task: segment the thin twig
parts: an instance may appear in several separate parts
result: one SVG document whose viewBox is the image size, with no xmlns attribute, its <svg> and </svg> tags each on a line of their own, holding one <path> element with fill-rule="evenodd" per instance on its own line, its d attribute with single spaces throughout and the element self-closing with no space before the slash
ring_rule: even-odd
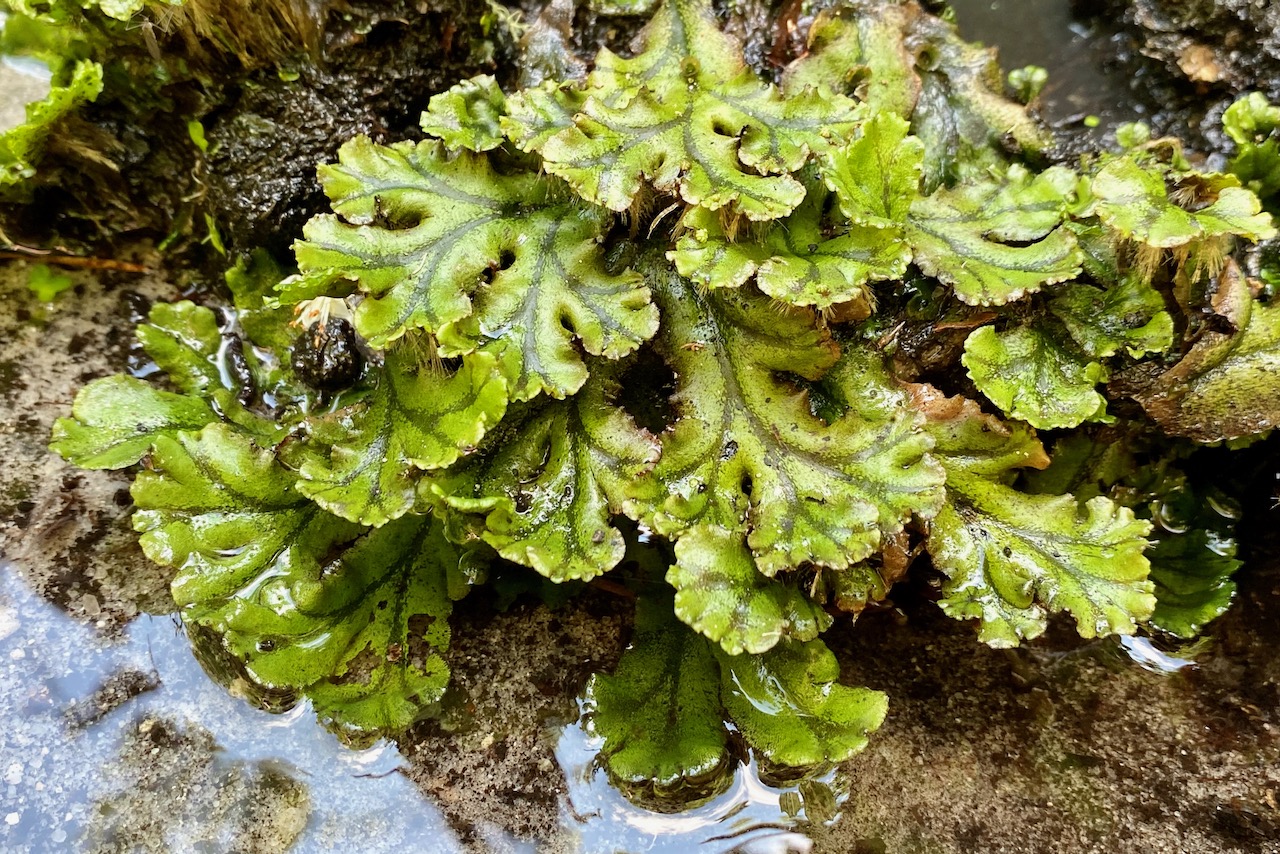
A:
<svg viewBox="0 0 1280 854">
<path fill-rule="evenodd" d="M 150 268 L 139 264 L 112 259 L 64 255 L 45 254 L 32 250 L 24 251 L 0 250 L 0 259 L 36 260 L 61 266 L 103 270 L 113 270 L 132 273 L 143 274 L 151 272 Z"/>
<path fill-rule="evenodd" d="M 601 578 L 595 578 L 588 582 L 590 586 L 594 587 L 602 591 L 625 598 L 632 600 L 636 600 L 636 593 L 630 589 L 623 585 L 613 581 Z"/>
<path fill-rule="evenodd" d="M 933 331 L 956 330 L 965 330 L 975 328 L 996 319 L 998 315 L 993 312 L 983 312 L 966 318 L 950 321 L 935 323 L 933 327 Z"/>
</svg>

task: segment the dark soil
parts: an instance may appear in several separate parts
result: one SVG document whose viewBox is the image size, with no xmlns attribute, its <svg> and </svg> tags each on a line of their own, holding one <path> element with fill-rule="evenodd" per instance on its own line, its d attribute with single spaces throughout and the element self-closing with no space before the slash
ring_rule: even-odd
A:
<svg viewBox="0 0 1280 854">
<path fill-rule="evenodd" d="M 386 9 L 386 4 L 365 3 L 369 7 L 383 6 L 381 13 L 366 12 L 367 35 L 358 35 L 343 21 L 345 35 L 331 31 L 330 38 L 341 43 L 329 47 L 323 60 L 301 66 L 298 78 L 286 80 L 272 67 L 253 74 L 230 92 L 227 102 L 205 120 L 211 154 L 208 160 L 208 206 L 230 247 L 243 252 L 262 245 L 283 255 L 308 219 L 328 207 L 315 175 L 316 164 L 333 161 L 339 144 L 361 133 L 382 142 L 421 137 L 417 121 L 432 95 L 465 78 L 495 69 L 492 63 L 473 54 L 472 44 L 483 39 L 479 21 L 485 5 L 477 0 L 451 0 L 447 4 L 431 3 L 425 13 L 416 9 L 427 4 L 394 4 L 405 8 Z"/>
<path fill-rule="evenodd" d="M 1150 106 L 1149 122 L 1157 133 L 1181 136 L 1193 150 L 1208 154 L 1229 150 L 1231 144 L 1220 131 L 1221 114 L 1242 92 L 1261 91 L 1273 101 L 1280 99 L 1280 5 L 1264 0 L 1071 0 L 1077 15 L 1110 36 L 1105 41 L 1112 54 L 1109 62 L 1129 77 L 1133 99 Z"/>
</svg>

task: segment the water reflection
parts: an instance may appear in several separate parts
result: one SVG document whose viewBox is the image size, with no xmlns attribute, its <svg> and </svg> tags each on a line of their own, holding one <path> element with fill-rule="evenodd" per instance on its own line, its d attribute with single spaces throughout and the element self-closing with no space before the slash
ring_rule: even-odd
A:
<svg viewBox="0 0 1280 854">
<path fill-rule="evenodd" d="M 805 822 L 793 816 L 805 811 L 806 817 L 826 822 L 837 818 L 839 805 L 847 798 L 847 788 L 834 770 L 820 777 L 787 782 L 765 781 L 755 760 L 740 762 L 726 789 L 698 806 L 672 813 L 650 810 L 631 802 L 611 784 L 596 760 L 604 740 L 590 735 L 577 723 L 561 730 L 555 754 L 568 782 L 568 812 L 577 829 L 578 849 L 584 852 L 646 852 L 678 854 L 695 850 L 709 854 L 738 851 L 744 854 L 810 854 L 814 843 L 803 833 Z"/>
<path fill-rule="evenodd" d="M 355 839 L 362 850 L 458 851 L 461 845 L 436 809 L 399 770 L 404 761 L 394 746 L 384 741 L 364 750 L 349 750 L 319 724 L 305 703 L 280 716 L 260 711 L 222 689 L 204 674 L 179 626 L 171 617 L 140 617 L 116 640 L 105 639 L 26 589 L 10 565 L 0 564 L 0 690 L 7 699 L 0 709 L 0 849 L 57 852 L 74 848 L 111 851 L 160 846 L 159 850 L 350 851 Z"/>
<path fill-rule="evenodd" d="M 13 128 L 25 122 L 25 107 L 27 103 L 42 100 L 49 94 L 51 87 L 51 72 L 45 63 L 32 57 L 3 54 L 0 58 L 0 88 L 6 95 L 0 99 L 0 133 Z M 0 12 L 0 28 L 7 17 L 4 12 Z"/>
<path fill-rule="evenodd" d="M 1189 658 L 1181 658 L 1160 649 L 1149 638 L 1137 636 L 1121 636 L 1120 641 L 1121 646 L 1130 659 L 1146 670 L 1162 673 L 1174 673 L 1197 666 L 1195 661 Z"/>
<path fill-rule="evenodd" d="M 25 587 L 11 565 L 0 565 L 0 690 L 8 700 L 0 709 L 0 849 L 29 851 L 224 850 L 264 852 L 391 851 L 453 852 L 465 849 L 504 852 L 551 850 L 544 840 L 534 844 L 511 837 L 503 817 L 512 804 L 492 803 L 493 822 L 479 824 L 469 845 L 457 835 L 437 805 L 423 797 L 396 745 L 383 739 L 364 750 L 351 749 L 318 723 L 309 704 L 238 689 L 244 682 L 213 646 L 188 636 L 172 616 L 140 616 L 113 640 L 78 622 Z M 806 821 L 833 818 L 845 796 L 834 776 L 786 782 L 768 780 L 754 763 L 741 763 L 726 790 L 692 810 L 665 815 L 630 804 L 595 765 L 599 742 L 572 723 L 555 736 L 556 756 L 568 779 L 568 795 L 561 807 L 562 834 L 552 847 L 566 851 L 741 852 L 808 854 L 813 845 L 803 832 Z"/>
</svg>

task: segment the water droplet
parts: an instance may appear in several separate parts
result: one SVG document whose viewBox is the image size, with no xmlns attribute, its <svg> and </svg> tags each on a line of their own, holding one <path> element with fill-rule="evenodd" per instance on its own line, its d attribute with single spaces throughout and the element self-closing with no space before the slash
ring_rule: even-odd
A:
<svg viewBox="0 0 1280 854">
<path fill-rule="evenodd" d="M 1210 493 L 1207 497 L 1207 502 L 1214 511 L 1224 518 L 1229 520 L 1236 521 L 1240 519 L 1242 515 L 1242 511 L 1238 502 L 1224 495 L 1214 493 Z"/>
<path fill-rule="evenodd" d="M 1236 542 L 1234 538 L 1223 536 L 1213 532 L 1206 532 L 1206 547 L 1212 552 L 1220 556 L 1231 558 L 1235 557 L 1236 551 Z"/>
<path fill-rule="evenodd" d="M 1193 660 L 1176 657 L 1157 648 L 1148 637 L 1122 636 L 1120 640 L 1121 646 L 1131 659 L 1140 666 L 1149 671 L 1163 673 L 1176 673 L 1186 668 L 1196 666 Z"/>
<path fill-rule="evenodd" d="M 1156 506 L 1153 516 L 1154 521 L 1167 532 L 1174 534 L 1186 533 L 1190 527 L 1189 520 L 1182 517 L 1175 502 L 1170 499 Z"/>
</svg>

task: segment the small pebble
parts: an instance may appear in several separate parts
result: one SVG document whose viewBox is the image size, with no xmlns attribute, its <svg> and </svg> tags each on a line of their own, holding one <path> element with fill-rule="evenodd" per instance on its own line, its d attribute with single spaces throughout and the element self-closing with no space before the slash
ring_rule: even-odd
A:
<svg viewBox="0 0 1280 854">
<path fill-rule="evenodd" d="M 17 785 L 21 783 L 23 776 L 23 769 L 22 764 L 18 762 L 14 762 L 7 767 L 3 780 L 10 785 Z"/>
<path fill-rule="evenodd" d="M 10 812 L 5 817 L 5 823 L 10 826 L 14 826 L 18 824 L 20 820 L 20 812 Z"/>
</svg>

